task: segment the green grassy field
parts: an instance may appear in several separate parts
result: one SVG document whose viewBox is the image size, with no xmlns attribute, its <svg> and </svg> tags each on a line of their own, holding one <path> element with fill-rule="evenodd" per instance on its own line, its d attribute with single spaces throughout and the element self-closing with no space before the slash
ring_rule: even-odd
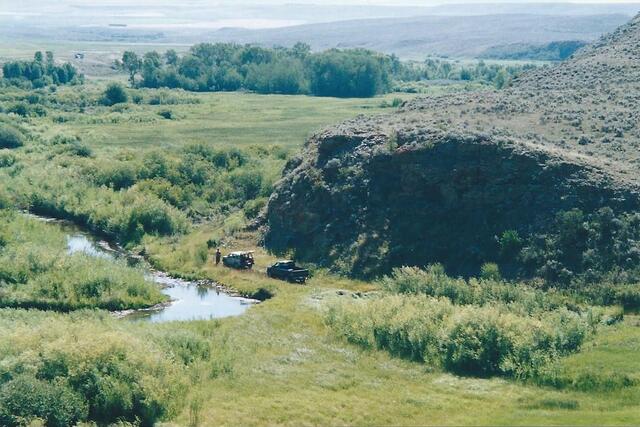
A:
<svg viewBox="0 0 640 427">
<path fill-rule="evenodd" d="M 49 132 L 68 131 L 81 133 L 86 141 L 98 150 L 111 148 L 141 150 L 154 148 L 175 149 L 194 143 L 203 143 L 213 146 L 230 145 L 236 147 L 260 146 L 265 147 L 279 146 L 296 149 L 313 133 L 328 125 L 362 114 L 377 114 L 391 110 L 381 107 L 382 102 L 398 97 L 409 99 L 411 95 L 399 94 L 369 99 L 340 99 L 303 96 L 265 95 L 230 93 L 210 93 L 206 94 L 188 94 L 199 103 L 183 105 L 139 106 L 133 105 L 124 112 L 133 117 L 147 118 L 149 122 L 125 124 L 121 123 L 84 124 L 84 120 L 52 126 Z M 177 117 L 173 120 L 164 120 L 148 115 L 169 108 Z"/>
<path fill-rule="evenodd" d="M 82 88 L 61 88 L 48 105 L 46 116 L 17 117 L 13 114 L 0 114 L 1 121 L 17 126 L 26 134 L 24 147 L 1 152 L 9 166 L 0 168 L 0 204 L 29 208 L 37 205 L 105 232 L 121 226 L 103 222 L 133 205 L 140 209 L 151 203 L 188 223 L 180 232 L 164 234 L 147 230 L 128 244 L 133 251 L 143 250 L 154 265 L 179 276 L 212 279 L 250 296 L 263 288 L 274 296 L 239 317 L 220 320 L 151 325 L 118 321 L 100 311 L 65 314 L 0 310 L 0 323 L 13 332 L 0 340 L 0 362 L 9 377 L 25 369 L 39 379 L 52 354 L 69 366 L 65 377 L 72 386 L 95 365 L 110 375 L 104 383 L 104 400 L 127 410 L 127 402 L 137 401 L 126 392 L 132 369 L 142 372 L 134 389 L 163 405 L 154 414 L 168 426 L 265 425 L 630 425 L 640 424 L 639 317 L 628 314 L 622 323 L 598 326 L 597 333 L 588 337 L 580 352 L 557 360 L 558 385 L 538 386 L 535 381 L 457 376 L 435 367 L 391 356 L 388 352 L 351 345 L 337 335 L 326 323 L 326 310 L 338 301 L 355 301 L 380 291 L 378 284 L 352 280 L 316 270 L 305 287 L 268 279 L 263 271 L 277 257 L 259 247 L 259 234 L 244 228 L 249 221 L 245 199 L 208 195 L 207 187 L 231 184 L 244 169 L 252 168 L 263 173 L 263 188 L 257 198 L 264 200 L 284 164 L 315 130 L 360 114 L 377 114 L 394 111 L 384 106 L 401 94 L 363 100 L 258 95 L 234 93 L 202 94 L 168 93 L 182 103 L 149 105 L 156 91 L 131 91 L 143 101 L 107 108 L 96 102 L 103 87 L 102 83 Z M 193 157 L 185 157 L 184 150 L 196 143 L 220 151 L 238 148 L 248 154 L 245 165 L 212 169 L 202 185 L 190 191 L 194 200 L 187 209 L 142 188 L 153 179 L 142 178 L 147 154 L 160 151 L 180 174 Z M 235 249 L 256 249 L 255 271 L 243 272 L 214 266 L 210 259 L 215 249 L 206 243 L 212 239 L 226 252 Z M 128 188 L 118 189 L 100 181 L 101 175 L 115 164 L 136 169 L 138 175 Z M 4 108 L 28 97 L 29 93 L 6 91 L 0 99 Z M 72 142 L 53 143 L 58 134 L 79 136 L 84 154 Z M 158 113 L 170 109 L 174 120 L 163 119 Z M 177 179 L 170 191 L 190 186 Z M 206 203 L 201 212 L 192 212 L 191 204 Z M 121 221 L 127 226 L 136 212 Z"/>
</svg>

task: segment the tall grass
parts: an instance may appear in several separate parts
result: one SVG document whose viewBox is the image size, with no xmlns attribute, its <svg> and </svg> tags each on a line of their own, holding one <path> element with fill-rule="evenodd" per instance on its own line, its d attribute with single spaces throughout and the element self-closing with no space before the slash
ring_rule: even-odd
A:
<svg viewBox="0 0 640 427">
<path fill-rule="evenodd" d="M 136 309 L 150 306 L 165 301 L 166 297 L 160 291 L 156 284 L 149 282 L 141 271 L 127 266 L 124 262 L 92 257 L 82 254 L 68 254 L 65 235 L 53 226 L 20 216 L 14 213 L 0 211 L 0 307 L 11 307 L 34 308 L 63 311 L 77 310 L 83 308 L 98 308 L 110 310 Z"/>
<path fill-rule="evenodd" d="M 392 274 L 381 279 L 381 285 L 384 290 L 393 294 L 416 295 L 424 295 L 434 297 L 445 297 L 455 304 L 462 305 L 484 305 L 494 303 L 508 304 L 511 310 L 529 314 L 542 311 L 546 311 L 573 304 L 573 298 L 551 291 L 543 291 L 522 284 L 506 282 L 492 278 L 486 279 L 469 278 L 471 279 L 454 278 L 447 275 L 442 265 L 435 264 L 423 269 L 412 267 L 406 267 L 394 269 Z"/>
<path fill-rule="evenodd" d="M 0 379 L 0 424 L 7 426 L 23 426 L 36 419 L 42 419 L 47 426 L 66 426 L 85 421 L 94 421 L 105 425 L 121 421 L 131 421 L 146 426 L 154 425 L 157 421 L 174 416 L 183 404 L 181 397 L 187 390 L 186 359 L 192 360 L 197 354 L 176 360 L 174 350 L 185 354 L 189 349 L 184 337 L 181 345 L 170 333 L 159 331 L 148 339 L 133 331 L 126 331 L 115 321 L 103 316 L 82 312 L 69 316 L 56 315 L 30 311 L 0 310 L 0 325 L 5 332 L 0 338 L 0 361 L 3 367 Z M 197 335 L 193 335 L 191 342 L 199 342 Z"/>
<path fill-rule="evenodd" d="M 541 316 L 524 316 L 512 313 L 505 305 L 474 306 L 456 306 L 447 299 L 435 299 L 421 295 L 411 296 L 390 295 L 363 302 L 337 304 L 330 309 L 327 316 L 327 323 L 340 336 L 355 344 L 374 349 L 384 349 L 397 356 L 428 364 L 432 368 L 442 368 L 455 373 L 483 377 L 497 375 L 519 378 L 535 377 L 552 361 L 559 357 L 579 350 L 590 329 L 592 319 L 563 309 L 552 310 Z"/>
<path fill-rule="evenodd" d="M 442 265 L 433 265 L 424 270 L 407 267 L 394 270 L 392 274 L 381 280 L 383 296 L 357 303 L 352 302 L 335 305 L 328 312 L 327 323 L 341 336 L 353 343 L 370 348 L 384 349 L 397 356 L 425 363 L 434 368 L 442 368 L 458 374 L 486 377 L 496 375 L 518 378 L 536 378 L 546 373 L 549 366 L 561 356 L 577 352 L 602 318 L 601 310 L 578 305 L 569 296 L 538 290 L 524 285 L 502 282 L 494 271 L 485 279 L 458 279 L 447 276 Z"/>
</svg>

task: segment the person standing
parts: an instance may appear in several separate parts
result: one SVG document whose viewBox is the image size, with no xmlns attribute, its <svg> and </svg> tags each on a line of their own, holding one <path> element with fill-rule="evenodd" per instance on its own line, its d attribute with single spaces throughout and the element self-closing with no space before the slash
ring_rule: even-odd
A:
<svg viewBox="0 0 640 427">
<path fill-rule="evenodd" d="M 219 248 L 216 250 L 215 257 L 215 262 L 216 266 L 218 266 L 221 260 L 221 252 Z"/>
</svg>

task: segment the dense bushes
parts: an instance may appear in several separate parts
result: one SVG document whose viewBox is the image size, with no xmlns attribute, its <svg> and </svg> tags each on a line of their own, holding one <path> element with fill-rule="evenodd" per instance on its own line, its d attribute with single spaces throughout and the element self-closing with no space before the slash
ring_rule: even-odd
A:
<svg viewBox="0 0 640 427">
<path fill-rule="evenodd" d="M 603 208 L 592 214 L 586 215 L 578 209 L 559 213 L 555 222 L 547 233 L 530 237 L 518 255 L 517 261 L 521 264 L 524 275 L 538 275 L 553 283 L 568 284 L 575 280 L 591 283 L 618 276 L 620 282 L 640 279 L 640 215 L 634 214 L 616 216 L 610 208 Z"/>
<path fill-rule="evenodd" d="M 12 149 L 20 147 L 24 144 L 24 138 L 22 134 L 15 129 L 6 125 L 0 124 L 0 149 Z"/>
<path fill-rule="evenodd" d="M 73 425 L 87 418 L 88 409 L 85 401 L 68 387 L 63 385 L 40 380 L 32 376 L 24 375 L 16 377 L 2 385 L 0 389 L 0 423 L 5 426 L 21 426 L 30 420 L 35 418 L 44 421 L 47 426 L 54 427 L 64 427 Z"/>
<path fill-rule="evenodd" d="M 160 235 L 173 235 L 185 232 L 189 227 L 189 218 L 194 220 L 228 214 L 247 207 L 247 202 L 268 197 L 277 174 L 277 168 L 282 162 L 278 153 L 255 149 L 217 148 L 202 144 L 189 145 L 176 152 L 149 151 L 138 159 L 126 157 L 108 161 L 94 154 L 90 147 L 73 135 L 58 134 L 45 141 L 44 147 L 48 160 L 45 168 L 0 169 L 7 178 L 5 188 L 6 192 L 20 208 L 44 215 L 71 220 L 109 238 L 126 244 L 139 242 L 145 234 Z M 15 161 L 14 157 L 2 156 L 2 162 L 8 165 Z M 246 209 L 250 215 L 255 216 L 260 207 Z"/>
<path fill-rule="evenodd" d="M 108 259 L 91 257 L 81 254 L 67 254 L 65 235 L 51 226 L 5 212 L 0 212 L 0 241 L 0 306 L 47 309 L 51 310 L 68 311 L 84 308 L 99 308 L 111 310 L 118 310 L 142 308 L 163 302 L 165 298 L 155 284 L 146 280 L 142 272 L 126 266 L 123 262 Z"/>
<path fill-rule="evenodd" d="M 497 256 L 501 269 L 513 278 L 522 279 L 537 277 L 544 280 L 547 286 L 576 291 L 590 297 L 596 303 L 613 304 L 640 307 L 640 285 L 628 285 L 640 282 L 640 215 L 634 213 L 617 215 L 609 208 L 604 208 L 588 215 L 576 209 L 559 213 L 545 233 L 522 237 L 513 231 L 506 231 L 497 239 L 498 247 Z"/>
<path fill-rule="evenodd" d="M 581 41 L 576 40 L 572 41 L 556 41 L 544 44 L 515 43 L 499 46 L 492 47 L 484 51 L 480 57 L 487 58 L 505 60 L 553 61 L 562 61 L 571 57 L 574 53 L 588 44 L 586 41 Z"/>
<path fill-rule="evenodd" d="M 544 291 L 521 284 L 510 283 L 490 278 L 465 280 L 452 278 L 446 275 L 442 266 L 433 265 L 424 270 L 406 267 L 394 270 L 393 274 L 380 280 L 384 294 L 363 299 L 331 305 L 326 318 L 328 324 L 340 336 L 357 345 L 386 350 L 395 355 L 460 374 L 479 376 L 501 375 L 517 378 L 532 378 L 538 381 L 548 381 L 553 371 L 553 363 L 561 356 L 578 351 L 587 336 L 593 332 L 598 324 L 612 324 L 623 318 L 620 309 L 609 311 L 580 304 L 582 297 L 577 295 L 565 295 L 550 290 Z"/>
<path fill-rule="evenodd" d="M 124 88 L 120 84 L 116 83 L 110 83 L 105 90 L 104 94 L 103 103 L 108 106 L 111 106 L 116 104 L 128 102 L 128 96 Z"/>
<path fill-rule="evenodd" d="M 4 368 L 0 381 L 0 423 L 5 426 L 24 426 L 37 419 L 44 421 L 47 426 L 69 426 L 81 422 L 92 421 L 102 425 L 120 422 L 135 422 L 143 426 L 149 426 L 174 415 L 184 402 L 180 397 L 186 393 L 185 366 L 203 355 L 202 350 L 193 353 L 174 339 L 170 332 L 154 331 L 139 332 L 130 325 L 118 327 L 116 321 L 99 315 L 84 313 L 68 316 L 62 316 L 43 313 L 3 310 L 0 323 L 6 332 L 0 339 L 0 362 Z M 184 354 L 185 358 L 174 359 L 173 352 Z M 199 343 L 195 334 L 189 342 Z"/>
<path fill-rule="evenodd" d="M 268 197 L 283 162 L 282 152 L 253 146 L 241 149 L 231 147 L 216 148 L 211 144 L 194 144 L 167 151 L 147 150 L 141 157 L 136 158 L 126 153 L 106 158 L 75 134 L 67 132 L 38 132 L 28 134 L 33 144 L 27 160 L 19 153 L 0 148 L 0 173 L 3 184 L 3 205 L 9 204 L 44 215 L 71 220 L 109 238 L 125 244 L 137 244 L 145 234 L 164 235 L 181 234 L 189 228 L 189 219 L 196 220 L 226 215 L 244 208 L 247 202 Z M 22 91 L 14 90 L 6 95 L 11 99 L 23 99 L 35 94 L 34 100 L 58 111 L 76 111 L 92 106 L 99 108 L 101 92 L 80 91 L 81 97 L 74 91 L 50 93 L 43 91 L 32 92 L 28 95 Z M 176 103 L 192 103 L 198 100 L 175 91 L 139 91 L 143 94 L 141 102 Z M 111 124 L 111 116 L 122 118 L 129 114 L 113 112 L 104 119 Z M 10 130 L 4 133 L 22 138 L 22 128 L 20 132 Z M 247 213 L 253 216 L 257 214 L 256 208 L 247 209 Z M 153 121 L 159 120 L 152 111 L 148 116 Z M 43 167 L 31 167 L 41 161 Z M 29 125 L 24 124 L 25 132 L 30 131 Z M 83 114 L 83 119 L 94 120 Z"/>
<path fill-rule="evenodd" d="M 135 192 L 158 198 L 166 203 L 184 211 L 191 217 L 198 217 L 218 212 L 222 209 L 241 208 L 248 201 L 269 195 L 273 179 L 261 165 L 262 159 L 245 151 L 233 148 L 227 149 L 214 149 L 201 143 L 185 147 L 177 156 L 168 156 L 160 152 L 152 151 L 146 154 L 141 161 L 114 162 L 108 165 L 100 163 L 95 164 L 83 172 L 97 185 L 110 187 L 115 190 L 130 189 Z"/>
<path fill-rule="evenodd" d="M 509 283 L 493 278 L 485 279 L 472 279 L 452 278 L 445 274 L 444 268 L 440 265 L 436 264 L 423 269 L 412 267 L 405 267 L 393 270 L 392 274 L 381 279 L 381 285 L 387 292 L 408 295 L 424 295 L 434 297 L 446 297 L 455 304 L 464 305 L 483 305 L 495 303 L 507 304 L 513 309 L 525 313 L 532 313 L 559 308 L 567 302 L 565 297 L 557 293 L 538 290 L 521 284 Z"/>
<path fill-rule="evenodd" d="M 587 318 L 564 309 L 545 312 L 539 316 L 516 315 L 503 305 L 471 306 L 460 307 L 454 305 L 446 299 L 437 300 L 424 296 L 385 296 L 371 300 L 339 304 L 332 307 L 327 316 L 327 322 L 339 335 L 356 344 L 366 347 L 384 349 L 395 355 L 428 364 L 432 367 L 442 367 L 455 373 L 479 376 L 502 375 L 521 378 L 535 376 L 551 361 L 562 355 L 577 351 L 588 333 L 590 324 Z"/>
<path fill-rule="evenodd" d="M 22 172 L 19 178 L 7 183 L 7 190 L 15 199 L 20 207 L 42 215 L 71 220 L 106 236 L 124 243 L 137 242 L 146 234 L 177 234 L 187 230 L 188 222 L 183 214 L 156 197 L 133 189 L 117 192 L 109 188 L 95 186 L 83 176 L 75 174 L 71 171 L 39 170 L 28 169 Z"/>
<path fill-rule="evenodd" d="M 393 90 L 404 92 L 412 92 L 418 89 L 414 86 L 405 84 L 409 82 L 413 82 L 446 80 L 466 82 L 474 82 L 492 85 L 499 89 L 505 87 L 513 78 L 522 73 L 535 68 L 533 64 L 515 65 L 488 64 L 483 61 L 472 64 L 467 64 L 456 61 L 451 61 L 439 59 L 428 59 L 423 62 L 401 62 L 393 56 L 393 74 L 396 84 Z"/>
</svg>

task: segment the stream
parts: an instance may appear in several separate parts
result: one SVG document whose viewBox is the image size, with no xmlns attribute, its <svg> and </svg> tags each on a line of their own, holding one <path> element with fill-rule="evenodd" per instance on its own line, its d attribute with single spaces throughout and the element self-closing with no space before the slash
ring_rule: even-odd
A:
<svg viewBox="0 0 640 427">
<path fill-rule="evenodd" d="M 142 266 L 148 278 L 162 287 L 162 292 L 170 298 L 170 303 L 149 309 L 126 312 L 121 313 L 121 318 L 133 321 L 147 321 L 156 323 L 174 321 L 206 320 L 241 315 L 251 306 L 259 301 L 231 295 L 220 289 L 212 286 L 171 277 L 165 273 L 152 269 L 145 261 L 138 257 L 134 257 L 120 248 L 115 248 L 108 243 L 95 237 L 69 222 L 37 217 L 48 222 L 53 226 L 59 227 L 67 236 L 68 253 L 84 253 L 90 256 L 101 257 L 112 259 L 126 259 L 129 264 Z"/>
</svg>

